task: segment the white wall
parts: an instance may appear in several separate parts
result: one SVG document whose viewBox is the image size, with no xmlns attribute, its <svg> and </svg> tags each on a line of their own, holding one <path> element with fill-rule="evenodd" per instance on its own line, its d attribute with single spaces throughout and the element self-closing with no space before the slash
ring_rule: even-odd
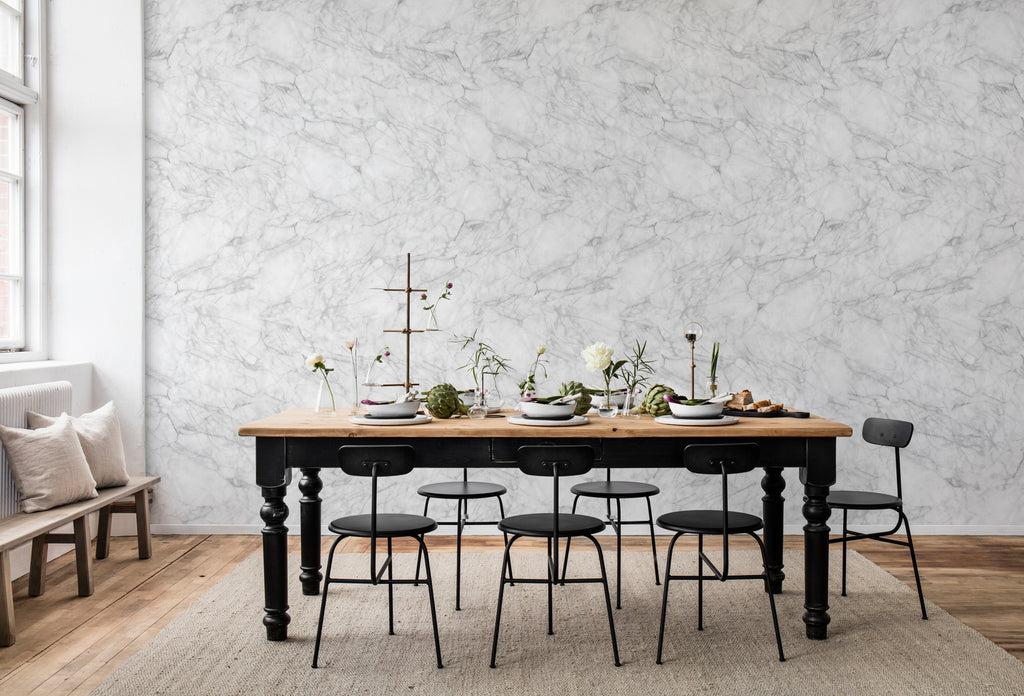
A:
<svg viewBox="0 0 1024 696">
<path fill-rule="evenodd" d="M 151 470 L 164 476 L 153 519 L 174 529 L 260 527 L 251 442 L 236 437 L 238 425 L 292 406 L 311 405 L 317 379 L 301 363 L 313 349 L 328 356 L 343 403 L 352 397 L 344 339 L 359 338 L 364 364 L 403 318 L 395 296 L 371 289 L 404 280 L 404 251 L 415 255 L 414 284 L 457 283 L 441 327 L 464 335 L 477 328 L 519 371 L 502 385 L 508 395 L 541 341 L 549 345 L 551 392 L 566 378 L 595 382 L 578 353 L 600 339 L 622 354 L 636 336 L 646 338 L 661 382 L 688 389 L 689 369 L 681 327 L 691 319 L 705 324 L 697 359 L 705 375 L 711 341 L 721 341 L 724 383 L 856 426 L 872 414 L 914 420 L 918 429 L 904 460 L 908 511 L 920 531 L 1011 531 L 1024 529 L 1018 490 L 1024 427 L 1006 401 L 1024 390 L 1020 337 L 1024 329 L 1024 166 L 1020 67 L 1024 62 L 1024 3 L 1014 0 L 933 1 L 702 0 L 343 2 L 315 0 L 146 0 L 148 373 L 147 445 Z M 413 378 L 425 384 L 469 379 L 455 369 L 464 359 L 441 333 L 415 337 Z M 841 486 L 892 486 L 891 462 L 856 438 L 839 443 Z M 702 504 L 706 493 L 676 471 L 636 471 L 661 485 L 658 510 Z M 325 520 L 361 506 L 352 485 L 330 471 L 324 476 Z M 542 494 L 532 482 L 501 472 L 513 508 Z M 390 493 L 388 502 L 414 512 L 419 473 Z M 786 521 L 799 530 L 801 488 L 790 474 Z M 758 509 L 760 492 L 754 485 L 736 503 Z"/>
<path fill-rule="evenodd" d="M 96 4 L 57 0 L 50 3 L 49 278 L 49 350 L 51 359 L 85 361 L 93 364 L 93 407 L 113 399 L 119 411 L 129 472 L 145 473 L 144 418 L 145 413 L 144 316 L 144 184 L 142 42 L 142 8 L 140 0 L 105 0 Z"/>
</svg>

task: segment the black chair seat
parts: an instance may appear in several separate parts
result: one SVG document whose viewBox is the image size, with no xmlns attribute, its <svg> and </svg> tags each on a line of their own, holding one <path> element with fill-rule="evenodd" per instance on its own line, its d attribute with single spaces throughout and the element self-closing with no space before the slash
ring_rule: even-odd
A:
<svg viewBox="0 0 1024 696">
<path fill-rule="evenodd" d="M 504 495 L 508 492 L 505 487 L 495 483 L 471 481 L 453 481 L 428 484 L 421 487 L 417 491 L 420 496 L 443 499 L 479 499 Z"/>
<path fill-rule="evenodd" d="M 510 534 L 534 537 L 552 537 L 554 529 L 554 513 L 532 513 L 512 516 L 504 519 L 498 525 L 499 530 Z M 605 523 L 597 518 L 589 516 L 564 513 L 560 513 L 558 517 L 558 534 L 559 538 L 597 534 L 605 529 Z"/>
<path fill-rule="evenodd" d="M 422 535 L 437 529 L 437 523 L 431 518 L 415 515 L 378 513 L 376 535 L 382 538 Z M 365 514 L 337 518 L 329 524 L 329 530 L 338 535 L 358 537 L 371 537 L 371 515 Z"/>
<path fill-rule="evenodd" d="M 723 510 L 688 510 L 668 513 L 659 517 L 657 521 L 658 526 L 672 531 L 699 534 L 716 534 L 721 535 L 723 530 Z M 745 513 L 733 511 L 729 511 L 727 530 L 729 534 L 751 533 L 763 529 L 763 523 L 759 517 Z"/>
<path fill-rule="evenodd" d="M 898 509 L 902 508 L 902 500 L 898 497 L 882 493 L 859 491 L 834 490 L 830 492 L 827 499 L 829 505 L 833 507 L 851 509 L 865 510 Z"/>
<path fill-rule="evenodd" d="M 629 481 L 597 481 L 577 484 L 571 487 L 571 493 L 576 495 L 599 498 L 635 498 L 652 496 L 660 493 L 660 489 L 654 485 L 646 483 Z"/>
</svg>

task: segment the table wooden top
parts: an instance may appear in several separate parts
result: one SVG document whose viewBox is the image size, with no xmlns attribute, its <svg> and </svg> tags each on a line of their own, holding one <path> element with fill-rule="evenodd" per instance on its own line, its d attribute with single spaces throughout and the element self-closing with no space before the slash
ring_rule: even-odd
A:
<svg viewBox="0 0 1024 696">
<path fill-rule="evenodd" d="M 778 417 L 770 418 L 740 418 L 738 424 L 722 426 L 682 426 L 657 423 L 652 416 L 603 418 L 593 414 L 589 416 L 589 423 L 568 427 L 525 426 L 508 422 L 509 411 L 483 419 L 470 419 L 466 416 L 444 420 L 436 419 L 423 424 L 394 426 L 361 425 L 350 422 L 348 414 L 318 415 L 310 408 L 294 408 L 242 426 L 237 433 L 242 436 L 271 437 L 419 438 L 458 437 L 520 438 L 524 437 L 573 438 L 728 437 L 848 437 L 853 434 L 850 426 L 813 415 L 809 418 Z"/>
</svg>

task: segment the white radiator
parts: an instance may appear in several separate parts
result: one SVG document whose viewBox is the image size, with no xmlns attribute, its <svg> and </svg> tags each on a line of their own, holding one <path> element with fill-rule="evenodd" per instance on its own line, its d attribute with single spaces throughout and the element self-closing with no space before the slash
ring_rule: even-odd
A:
<svg viewBox="0 0 1024 696">
<path fill-rule="evenodd" d="M 27 410 L 51 416 L 58 416 L 63 412 L 70 413 L 72 397 L 72 384 L 66 381 L 59 381 L 27 386 L 0 389 L 0 424 L 10 427 L 27 428 Z M 0 451 L 0 519 L 13 515 L 20 510 L 18 494 L 13 482 L 5 453 Z"/>
</svg>

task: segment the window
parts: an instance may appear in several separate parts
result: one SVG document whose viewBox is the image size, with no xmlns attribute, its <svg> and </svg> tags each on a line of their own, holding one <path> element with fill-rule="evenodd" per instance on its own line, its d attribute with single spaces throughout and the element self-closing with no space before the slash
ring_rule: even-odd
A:
<svg viewBox="0 0 1024 696">
<path fill-rule="evenodd" d="M 7 358 L 41 357 L 42 317 L 41 312 L 43 201 L 41 164 L 43 160 L 42 113 L 39 102 L 41 71 L 39 58 L 42 54 L 41 12 L 44 4 L 41 0 L 0 0 L 0 350 L 21 353 L 20 357 L 10 353 L 0 354 Z"/>
</svg>

